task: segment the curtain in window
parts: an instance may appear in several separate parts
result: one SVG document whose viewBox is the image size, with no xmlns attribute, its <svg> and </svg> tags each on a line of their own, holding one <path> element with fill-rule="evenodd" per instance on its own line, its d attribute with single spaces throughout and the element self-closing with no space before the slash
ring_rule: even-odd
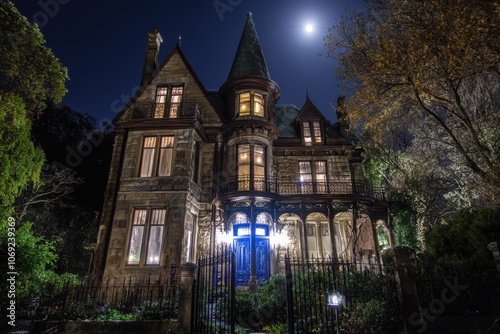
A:
<svg viewBox="0 0 500 334">
<path fill-rule="evenodd" d="M 161 138 L 160 155 L 158 165 L 158 176 L 170 176 L 172 167 L 173 148 L 174 142 L 174 136 L 162 136 Z"/>
<path fill-rule="evenodd" d="M 145 137 L 144 140 L 143 145 L 142 158 L 140 172 L 140 177 L 148 177 L 152 176 L 153 170 L 154 159 L 156 143 L 156 137 Z"/>
</svg>

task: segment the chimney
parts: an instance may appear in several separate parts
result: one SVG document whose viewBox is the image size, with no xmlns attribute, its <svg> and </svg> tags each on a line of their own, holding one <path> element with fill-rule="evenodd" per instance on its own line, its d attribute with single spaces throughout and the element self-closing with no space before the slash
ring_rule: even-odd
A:
<svg viewBox="0 0 500 334">
<path fill-rule="evenodd" d="M 147 81 L 157 68 L 158 54 L 159 56 L 160 46 L 163 41 L 161 36 L 157 27 L 154 27 L 152 32 L 148 32 L 148 42 L 143 70 L 141 82 L 141 87 Z"/>
</svg>

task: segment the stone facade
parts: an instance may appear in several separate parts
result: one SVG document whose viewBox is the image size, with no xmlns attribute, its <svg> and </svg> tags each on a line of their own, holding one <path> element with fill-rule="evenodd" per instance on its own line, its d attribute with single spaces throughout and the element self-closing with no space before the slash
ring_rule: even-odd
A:
<svg viewBox="0 0 500 334">
<path fill-rule="evenodd" d="M 169 277 L 172 268 L 211 254 L 222 242 L 230 243 L 238 255 L 238 284 L 254 286 L 281 270 L 285 253 L 297 256 L 332 257 L 374 263 L 379 260 L 375 225 L 381 219 L 387 227 L 387 201 L 364 180 L 361 165 L 361 152 L 355 148 L 355 139 L 349 136 L 347 126 L 342 123 L 330 124 L 307 96 L 303 108 L 277 104 L 281 89 L 269 76 L 252 19 L 249 14 L 228 79 L 218 91 L 206 91 L 177 44 L 161 65 L 156 64 L 161 38 L 156 29 L 150 34 L 141 88 L 114 121 L 116 136 L 105 200 L 93 266 L 96 277 L 102 280 L 136 277 Z"/>
</svg>

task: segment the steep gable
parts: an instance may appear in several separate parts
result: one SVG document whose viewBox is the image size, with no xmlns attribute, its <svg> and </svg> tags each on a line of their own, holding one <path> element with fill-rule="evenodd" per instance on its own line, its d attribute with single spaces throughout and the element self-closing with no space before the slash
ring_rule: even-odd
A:
<svg viewBox="0 0 500 334">
<path fill-rule="evenodd" d="M 183 96 L 183 103 L 190 104 L 195 103 L 201 110 L 203 123 L 208 124 L 222 124 L 224 120 L 220 111 L 188 62 L 179 45 L 176 45 L 163 62 L 144 84 L 136 94 L 125 107 L 116 117 L 114 123 L 144 118 L 145 111 L 137 108 L 149 108 L 149 105 L 153 106 L 155 101 L 156 87 L 166 85 L 183 85 L 184 89 Z"/>
</svg>

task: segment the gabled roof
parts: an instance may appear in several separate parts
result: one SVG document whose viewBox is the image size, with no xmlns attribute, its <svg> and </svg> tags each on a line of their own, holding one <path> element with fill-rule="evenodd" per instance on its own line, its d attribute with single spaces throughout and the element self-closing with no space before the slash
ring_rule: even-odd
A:
<svg viewBox="0 0 500 334">
<path fill-rule="evenodd" d="M 299 129 L 299 122 L 311 120 L 319 120 L 323 121 L 326 138 L 342 138 L 341 126 L 338 122 L 333 124 L 327 119 L 312 102 L 307 94 L 306 100 L 302 108 L 300 109 L 293 105 L 277 105 L 275 108 L 276 122 L 280 130 L 280 138 L 299 138 L 301 135 Z M 349 138 L 345 138 L 347 144 L 355 141 L 355 138 L 347 137 Z"/>
<path fill-rule="evenodd" d="M 212 95 L 209 93 L 200 80 L 187 60 L 183 52 L 182 52 L 179 42 L 176 45 L 154 73 L 151 74 L 149 78 L 140 88 L 127 104 L 114 119 L 113 122 L 114 123 L 119 120 L 122 116 L 136 101 L 142 94 L 156 77 L 168 63 L 171 58 L 177 53 L 195 81 L 198 86 L 202 91 L 205 96 L 214 109 L 220 119 L 223 121 L 224 119 L 219 108 L 220 106 L 212 99 Z"/>
<path fill-rule="evenodd" d="M 249 11 L 247 18 L 234 60 L 227 80 L 238 77 L 250 75 L 255 75 L 270 79 L 270 76 L 260 44 L 258 36 L 252 18 L 252 13 Z"/>
<path fill-rule="evenodd" d="M 306 100 L 299 113 L 297 116 L 297 121 L 303 120 L 316 119 L 321 119 L 321 120 L 326 122 L 327 121 L 325 117 L 313 103 L 310 99 L 308 95 L 306 95 Z"/>
</svg>

